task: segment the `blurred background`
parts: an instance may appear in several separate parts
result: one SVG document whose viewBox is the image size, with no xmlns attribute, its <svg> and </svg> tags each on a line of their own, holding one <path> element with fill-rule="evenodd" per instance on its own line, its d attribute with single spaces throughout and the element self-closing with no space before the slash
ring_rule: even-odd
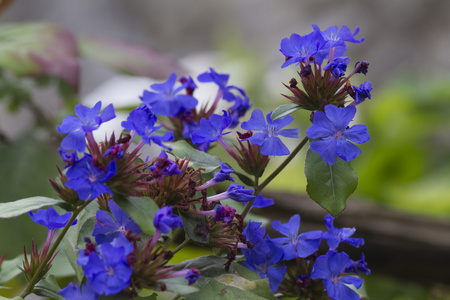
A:
<svg viewBox="0 0 450 300">
<path fill-rule="evenodd" d="M 353 86 L 370 79 L 373 86 L 372 98 L 359 107 L 358 123 L 367 124 L 371 135 L 371 142 L 361 146 L 363 153 L 352 164 L 359 177 L 359 187 L 347 204 L 360 201 L 394 212 L 437 222 L 448 229 L 450 217 L 450 91 L 450 1 L 425 0 L 293 1 L 245 0 L 214 1 L 195 0 L 138 1 L 98 0 L 94 2 L 61 0 L 19 1 L 1 1 L 0 26 L 15 22 L 49 22 L 61 26 L 78 38 L 115 40 L 152 49 L 158 72 L 138 77 L 118 74 L 117 66 L 101 61 L 110 54 L 107 47 L 89 53 L 88 49 L 77 49 L 84 55 L 79 62 L 79 82 L 75 83 L 79 93 L 66 92 L 63 100 L 60 92 L 65 85 L 24 82 L 31 91 L 32 104 L 25 108 L 12 99 L 0 99 L 0 201 L 4 202 L 37 195 L 53 196 L 47 178 L 55 178 L 59 157 L 54 145 L 45 145 L 40 142 L 45 133 L 34 131 L 36 110 L 44 113 L 47 119 L 59 124 L 67 112 L 65 103 L 80 102 L 91 105 L 99 100 L 125 107 L 136 105 L 143 90 L 156 81 L 163 81 L 172 71 L 195 76 L 211 67 L 222 73 L 231 73 L 230 83 L 244 88 L 256 108 L 261 108 L 265 113 L 288 101 L 279 94 L 286 92 L 281 82 L 287 83 L 295 74 L 294 68 L 280 69 L 284 58 L 279 51 L 280 41 L 294 33 L 303 35 L 312 31 L 311 24 L 317 24 L 322 30 L 335 25 L 361 28 L 358 37 L 366 37 L 362 44 L 350 44 L 346 54 L 351 58 L 351 65 L 362 59 L 370 62 L 369 74 L 352 79 Z M 367 280 L 367 290 L 371 299 L 449 299 L 449 282 L 425 283 L 374 272 Z M 19 254 L 24 244 L 29 245 L 30 237 L 44 240 L 45 228 L 38 232 L 26 217 L 13 220 L 0 220 L 0 255 L 9 250 L 8 260 Z M 274 183 L 269 189 L 304 195 L 306 180 L 303 175 L 303 162 L 300 156 Z M 306 111 L 295 115 L 302 130 L 308 127 Z M 0 50 L 8 38 L 0 34 Z M 64 69 L 51 72 L 69 76 Z M 57 44 L 53 47 L 66 47 L 67 43 Z M 447 231 L 442 240 L 450 241 Z M 41 120 L 40 127 L 46 127 L 45 121 Z M 9 228 L 14 228 L 14 234 L 9 234 Z"/>
</svg>

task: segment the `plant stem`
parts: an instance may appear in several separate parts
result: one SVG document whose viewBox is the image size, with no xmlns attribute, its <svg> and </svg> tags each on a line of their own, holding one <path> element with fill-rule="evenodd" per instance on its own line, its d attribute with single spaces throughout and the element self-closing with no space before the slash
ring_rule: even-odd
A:
<svg viewBox="0 0 450 300">
<path fill-rule="evenodd" d="M 191 239 L 187 236 L 185 240 L 173 250 L 174 255 L 176 253 L 186 246 L 191 242 Z"/>
<path fill-rule="evenodd" d="M 28 295 L 33 291 L 34 287 L 39 281 L 41 278 L 40 274 L 51 258 L 59 245 L 63 238 L 78 215 L 86 206 L 93 201 L 87 201 L 73 212 L 71 217 L 56 239 L 53 245 L 42 262 L 29 282 L 25 288 L 19 297 L 24 298 Z"/>
</svg>

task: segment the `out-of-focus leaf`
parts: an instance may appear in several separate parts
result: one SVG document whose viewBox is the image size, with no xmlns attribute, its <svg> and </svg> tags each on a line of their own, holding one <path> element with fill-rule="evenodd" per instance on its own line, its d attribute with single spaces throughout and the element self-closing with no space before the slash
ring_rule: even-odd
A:
<svg viewBox="0 0 450 300">
<path fill-rule="evenodd" d="M 158 79 L 166 79 L 172 72 L 183 73 L 185 72 L 175 59 L 157 52 L 149 47 L 127 43 L 120 41 L 86 37 L 79 37 L 78 40 L 82 56 L 110 67 L 120 72 L 131 75 L 148 77 Z"/>
<path fill-rule="evenodd" d="M 187 235 L 195 242 L 202 244 L 207 244 L 209 240 L 209 230 L 208 223 L 205 216 L 197 214 L 189 213 L 184 213 L 180 212 L 180 216 L 182 220 L 184 229 Z"/>
<path fill-rule="evenodd" d="M 39 296 L 49 297 L 53 299 L 60 300 L 64 300 L 66 299 L 57 292 L 61 289 L 53 275 L 50 275 L 44 279 L 40 280 L 36 285 L 33 290 L 34 293 Z"/>
<path fill-rule="evenodd" d="M 145 234 L 149 235 L 153 235 L 154 231 L 153 220 L 154 214 L 159 208 L 155 202 L 151 198 L 139 197 L 123 197 L 115 194 L 113 198 L 115 203 L 121 207 L 136 223 Z"/>
<path fill-rule="evenodd" d="M 75 90 L 77 90 L 79 81 L 79 68 L 77 44 L 76 40 L 72 33 L 58 25 L 47 23 L 29 22 L 31 23 L 17 23 L 5 24 L 0 26 L 0 68 L 6 69 L 20 76 L 28 76 L 37 77 L 50 75 L 64 80 Z"/>
<path fill-rule="evenodd" d="M 358 182 L 358 178 L 351 166 L 349 162 L 346 162 L 339 158 L 336 161 L 335 165 L 329 165 L 316 153 L 308 149 L 305 162 L 305 173 L 308 182 L 307 191 L 310 197 L 334 216 L 337 216 L 346 206 L 346 200 L 356 189 Z"/>
<path fill-rule="evenodd" d="M 200 167 L 205 169 L 205 173 L 211 172 L 220 167 L 221 162 L 219 158 L 215 156 L 206 153 L 198 150 L 194 148 L 185 141 L 181 140 L 171 145 L 173 154 L 181 158 L 185 157 L 190 160 L 191 163 L 193 163 L 195 168 Z"/>
<path fill-rule="evenodd" d="M 224 266 L 228 259 L 211 255 L 212 256 L 204 256 L 186 261 L 175 265 L 178 270 L 196 268 L 200 270 L 200 277 L 193 286 L 199 289 L 200 291 L 183 295 L 187 299 L 221 299 L 225 300 L 244 299 L 276 299 L 270 289 L 267 279 L 261 279 L 258 274 L 236 263 L 231 263 L 229 271 L 225 270 Z M 185 283 L 187 286 L 187 279 Z"/>
<path fill-rule="evenodd" d="M 302 108 L 296 104 L 285 104 L 283 105 L 282 105 L 273 110 L 273 112 L 271 116 L 272 120 L 275 120 L 286 116 L 289 115 L 298 110 Z"/>
<path fill-rule="evenodd" d="M 34 197 L 23 199 L 17 200 L 12 202 L 0 203 L 0 218 L 11 218 L 27 213 L 31 210 L 39 209 L 47 206 L 51 206 L 59 204 L 64 202 L 63 200 L 37 196 L 38 197 Z"/>
<path fill-rule="evenodd" d="M 21 273 L 21 271 L 18 267 L 18 266 L 22 266 L 22 262 L 24 257 L 23 254 L 18 256 L 11 260 L 4 260 L 1 266 L 0 273 L 0 285 L 5 283 Z"/>
</svg>

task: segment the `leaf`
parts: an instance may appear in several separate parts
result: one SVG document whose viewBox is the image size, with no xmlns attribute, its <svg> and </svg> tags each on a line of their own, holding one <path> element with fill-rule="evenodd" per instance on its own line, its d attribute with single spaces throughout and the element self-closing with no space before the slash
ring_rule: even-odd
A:
<svg viewBox="0 0 450 300">
<path fill-rule="evenodd" d="M 167 291 L 168 290 L 184 296 L 199 291 L 199 288 L 193 286 L 189 286 L 186 279 L 182 277 L 173 277 L 175 278 L 171 278 L 160 280 L 166 284 Z"/>
<path fill-rule="evenodd" d="M 288 115 L 289 115 L 298 110 L 302 108 L 296 104 L 285 104 L 283 105 L 282 105 L 273 110 L 273 112 L 271 116 L 271 119 L 274 120 L 279 119 Z"/>
<path fill-rule="evenodd" d="M 201 276 L 193 286 L 200 290 L 183 296 L 187 299 L 221 299 L 225 300 L 244 299 L 276 299 L 270 289 L 267 279 L 261 279 L 259 275 L 252 271 L 236 263 L 231 263 L 229 271 L 225 270 L 224 266 L 227 261 L 226 258 L 211 255 L 209 256 L 204 256 L 186 261 L 175 265 L 177 269 L 185 269 L 196 268 L 200 270 Z"/>
<path fill-rule="evenodd" d="M 24 257 L 23 253 L 22 255 L 18 255 L 18 256 L 11 260 L 4 260 L 1 266 L 0 271 L 0 285 L 5 283 L 21 273 L 21 271 L 18 267 L 18 266 L 22 266 L 22 262 Z"/>
<path fill-rule="evenodd" d="M 159 208 L 155 202 L 151 198 L 143 197 L 125 197 L 117 195 L 114 195 L 113 198 L 116 204 L 120 206 L 139 226 L 142 231 L 143 232 L 148 235 L 153 235 L 154 233 L 153 219 L 155 213 Z"/>
<path fill-rule="evenodd" d="M 358 179 L 356 174 L 352 168 L 350 163 L 338 158 L 334 165 L 329 165 L 316 153 L 308 149 L 306 156 L 305 167 L 305 173 L 307 180 L 307 191 L 310 197 L 334 216 L 336 216 L 344 210 L 346 206 L 346 200 L 355 190 L 358 183 Z"/>
<path fill-rule="evenodd" d="M 202 215 L 191 213 L 186 213 L 180 212 L 180 216 L 182 220 L 184 229 L 187 235 L 195 242 L 202 244 L 208 244 L 209 240 L 209 226 L 206 217 Z"/>
<path fill-rule="evenodd" d="M 157 52 L 150 47 L 122 42 L 122 41 L 85 37 L 79 37 L 78 40 L 82 56 L 110 67 L 120 72 L 131 75 L 148 77 L 158 79 L 167 79 L 172 72 L 181 73 L 186 73 L 179 63 L 173 58 Z"/>
<path fill-rule="evenodd" d="M 11 23 L 0 26 L 0 68 L 8 70 L 19 76 L 29 76 L 36 77 L 49 75 L 58 77 L 66 81 L 75 91 L 78 87 L 79 75 L 79 65 L 77 43 L 75 38 L 71 32 L 56 24 L 33 22 L 27 23 Z"/>
<path fill-rule="evenodd" d="M 242 173 L 235 171 L 234 172 L 243 183 L 248 186 L 254 187 L 255 185 L 254 181 L 246 175 Z"/>
<path fill-rule="evenodd" d="M 24 300 L 23 298 L 19 297 L 9 298 L 0 296 L 0 300 Z"/>
<path fill-rule="evenodd" d="M 171 145 L 173 154 L 181 158 L 185 157 L 190 160 L 190 162 L 194 164 L 194 168 L 198 168 L 200 167 L 205 169 L 205 173 L 211 172 L 220 167 L 221 160 L 217 157 L 195 149 L 185 141 L 181 140 Z"/>
<path fill-rule="evenodd" d="M 0 218 L 11 218 L 27 213 L 31 210 L 39 209 L 48 206 L 52 206 L 57 205 L 64 202 L 63 200 L 50 198 L 46 197 L 36 196 L 38 197 L 34 197 L 23 199 L 17 200 L 12 202 L 0 203 Z"/>
<path fill-rule="evenodd" d="M 33 291 L 36 295 L 45 297 L 49 297 L 53 299 L 60 300 L 65 300 L 65 298 L 60 295 L 58 291 L 61 289 L 53 275 L 49 275 L 48 277 L 39 281 L 34 288 Z"/>
</svg>

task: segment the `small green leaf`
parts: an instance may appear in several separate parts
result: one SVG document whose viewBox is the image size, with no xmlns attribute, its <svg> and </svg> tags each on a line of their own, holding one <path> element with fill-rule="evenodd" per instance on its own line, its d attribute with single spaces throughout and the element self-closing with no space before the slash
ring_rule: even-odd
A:
<svg viewBox="0 0 450 300">
<path fill-rule="evenodd" d="M 182 141 L 178 141 L 172 145 L 172 153 L 178 157 L 182 158 L 186 157 L 193 164 L 196 169 L 200 167 L 205 169 L 205 173 L 211 172 L 220 167 L 221 160 L 217 157 L 195 149 L 185 141 L 181 140 Z"/>
<path fill-rule="evenodd" d="M 346 206 L 346 200 L 355 190 L 358 183 L 358 179 L 356 174 L 352 168 L 349 162 L 346 162 L 339 158 L 336 161 L 335 165 L 329 165 L 316 153 L 308 149 L 305 164 L 305 173 L 307 180 L 307 191 L 310 197 L 334 216 L 336 216 L 344 210 Z"/>
<path fill-rule="evenodd" d="M 159 208 L 155 202 L 151 198 L 141 197 L 125 197 L 118 195 L 114 195 L 113 200 L 114 198 L 115 203 L 121 207 L 136 223 L 145 234 L 149 235 L 153 235 L 154 231 L 153 220 L 154 214 Z"/>
<path fill-rule="evenodd" d="M 202 215 L 190 213 L 184 213 L 180 212 L 180 216 L 182 220 L 184 229 L 187 235 L 195 242 L 202 244 L 207 244 L 209 241 L 209 226 L 206 217 Z"/>
<path fill-rule="evenodd" d="M 271 119 L 274 120 L 284 117 L 291 114 L 296 111 L 302 108 L 296 104 L 285 104 L 283 105 L 282 105 L 273 110 L 273 112 L 271 116 Z"/>
<path fill-rule="evenodd" d="M 40 280 L 34 288 L 33 291 L 36 295 L 40 296 L 49 297 L 53 299 L 60 300 L 65 300 L 65 298 L 60 295 L 58 291 L 61 289 L 53 275 L 49 275 L 47 278 Z"/>
<path fill-rule="evenodd" d="M 188 300 L 193 299 L 221 299 L 225 300 L 244 299 L 276 299 L 270 289 L 267 279 L 261 279 L 258 274 L 236 263 L 231 263 L 229 271 L 225 270 L 224 266 L 227 261 L 226 258 L 211 255 L 209 256 L 204 256 L 189 260 L 183 262 L 175 265 L 177 269 L 182 269 L 197 268 L 200 272 L 200 277 L 193 286 L 200 290 L 197 292 L 188 294 L 183 296 Z"/>
<path fill-rule="evenodd" d="M 65 202 L 62 200 L 49 198 L 47 197 L 36 196 L 38 197 L 34 197 L 22 199 L 11 202 L 4 203 L 0 203 L 0 218 L 11 218 L 27 213 L 31 210 L 39 209 L 48 206 L 52 206 Z"/>
<path fill-rule="evenodd" d="M 235 171 L 234 172 L 243 183 L 248 186 L 254 187 L 255 184 L 253 180 L 246 175 L 242 173 Z"/>
<path fill-rule="evenodd" d="M 0 285 L 5 283 L 21 273 L 21 271 L 18 267 L 18 266 L 22 266 L 22 263 L 24 256 L 23 254 L 18 256 L 11 260 L 4 260 L 1 266 L 0 273 Z"/>
</svg>

